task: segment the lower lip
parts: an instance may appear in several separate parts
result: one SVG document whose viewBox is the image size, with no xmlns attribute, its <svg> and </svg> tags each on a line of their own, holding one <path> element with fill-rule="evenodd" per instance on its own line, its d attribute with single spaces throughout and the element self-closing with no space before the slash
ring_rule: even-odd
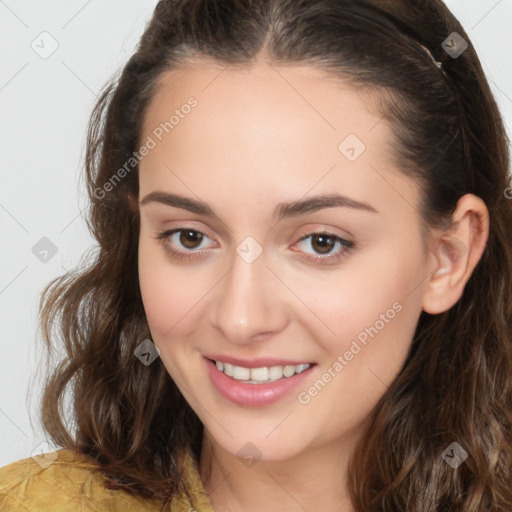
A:
<svg viewBox="0 0 512 512">
<path fill-rule="evenodd" d="M 236 404 L 246 406 L 255 407 L 267 405 L 276 402 L 296 388 L 309 376 L 315 365 L 312 365 L 302 372 L 291 377 L 284 377 L 271 383 L 263 384 L 249 384 L 234 379 L 226 375 L 216 367 L 215 363 L 208 359 L 204 358 L 212 384 L 219 392 L 224 397 Z"/>
</svg>

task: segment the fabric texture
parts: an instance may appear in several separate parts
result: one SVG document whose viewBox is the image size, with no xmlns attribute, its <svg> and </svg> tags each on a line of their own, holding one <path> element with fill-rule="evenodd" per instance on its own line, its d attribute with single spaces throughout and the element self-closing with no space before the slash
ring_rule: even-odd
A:
<svg viewBox="0 0 512 512">
<path fill-rule="evenodd" d="M 162 502 L 132 495 L 122 490 L 106 489 L 104 485 L 106 479 L 92 458 L 84 454 L 68 449 L 62 449 L 34 458 L 30 457 L 0 468 L 0 512 L 104 512 L 154 512 L 162 510 Z M 200 480 L 196 462 L 191 453 L 187 452 L 184 461 L 184 480 L 186 491 L 175 497 L 171 505 L 172 512 L 215 512 Z"/>
</svg>

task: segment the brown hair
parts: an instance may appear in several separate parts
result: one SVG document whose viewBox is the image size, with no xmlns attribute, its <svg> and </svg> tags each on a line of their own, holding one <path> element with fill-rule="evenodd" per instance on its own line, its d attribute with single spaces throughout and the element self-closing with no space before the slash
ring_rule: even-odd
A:
<svg viewBox="0 0 512 512">
<path fill-rule="evenodd" d="M 396 161 L 403 173 L 416 178 L 422 189 L 421 212 L 425 227 L 447 226 L 459 198 L 468 192 L 481 197 L 489 210 L 490 233 L 485 250 L 458 303 L 440 315 L 421 314 L 406 364 L 376 407 L 350 464 L 349 485 L 355 509 L 361 512 L 407 510 L 411 512 L 512 510 L 512 246 L 512 203 L 503 197 L 508 184 L 509 153 L 503 122 L 477 56 L 463 28 L 440 0 L 166 0 L 159 2 L 136 51 L 119 76 L 104 89 L 92 115 L 88 135 L 85 167 L 90 204 L 89 227 L 100 246 L 85 267 L 51 282 L 41 296 L 42 333 L 51 349 L 55 335 L 63 340 L 67 356 L 49 375 L 41 410 L 45 428 L 59 446 L 79 448 L 96 459 L 117 487 L 167 501 L 181 488 L 179 453 L 187 446 L 199 457 L 203 427 L 159 359 L 146 367 L 132 353 L 150 334 L 142 303 L 137 275 L 138 213 L 138 176 L 136 164 L 113 188 L 104 186 L 136 150 L 144 112 L 162 73 L 196 57 L 207 57 L 223 65 L 251 65 L 262 51 L 272 63 L 309 65 L 343 78 L 358 89 L 380 92 L 378 107 L 394 132 Z M 453 470 L 440 455 L 455 440 L 470 454 L 463 465 Z M 454 31 L 470 45 L 457 59 L 449 55 L 440 45 Z M 66 393 L 70 390 L 74 416 L 67 422 L 64 408 Z"/>
</svg>

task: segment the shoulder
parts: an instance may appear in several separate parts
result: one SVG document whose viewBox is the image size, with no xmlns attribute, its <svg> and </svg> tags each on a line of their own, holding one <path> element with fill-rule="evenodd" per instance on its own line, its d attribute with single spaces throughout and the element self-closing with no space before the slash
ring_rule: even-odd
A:
<svg viewBox="0 0 512 512">
<path fill-rule="evenodd" d="M 32 457 L 15 462 L 0 469 L 0 510 L 7 512 L 39 512 L 50 511 L 54 512 L 76 510 L 84 512 L 108 510 L 113 511 L 155 511 L 161 509 L 157 502 L 132 495 L 123 491 L 106 489 L 104 484 L 106 479 L 94 460 L 85 454 L 69 449 L 62 449 L 37 457 Z"/>
</svg>

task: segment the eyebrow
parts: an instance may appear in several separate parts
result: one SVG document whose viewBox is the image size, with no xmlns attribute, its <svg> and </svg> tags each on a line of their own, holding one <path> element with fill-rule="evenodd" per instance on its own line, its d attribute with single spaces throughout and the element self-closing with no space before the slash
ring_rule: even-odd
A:
<svg viewBox="0 0 512 512">
<path fill-rule="evenodd" d="M 331 194 L 323 194 L 292 202 L 286 203 L 279 203 L 275 208 L 273 214 L 273 218 L 278 221 L 288 218 L 310 213 L 326 208 L 339 207 L 346 207 L 375 213 L 379 213 L 374 207 L 366 203 L 354 200 L 343 195 L 335 193 Z M 196 214 L 219 219 L 219 217 L 208 204 L 202 201 L 182 196 L 161 191 L 154 191 L 145 196 L 140 202 L 142 206 L 151 203 L 156 203 L 178 208 L 184 209 Z"/>
</svg>

